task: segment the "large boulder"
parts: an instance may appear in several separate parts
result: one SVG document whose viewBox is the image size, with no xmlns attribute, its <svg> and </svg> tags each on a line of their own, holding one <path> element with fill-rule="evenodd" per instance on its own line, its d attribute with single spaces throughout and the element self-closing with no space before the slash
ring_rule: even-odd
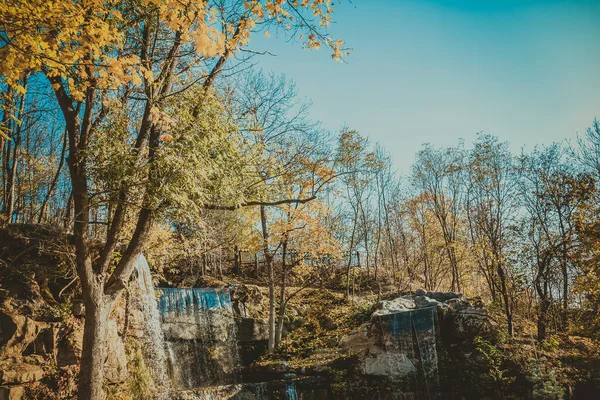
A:
<svg viewBox="0 0 600 400">
<path fill-rule="evenodd" d="M 384 300 L 377 303 L 373 306 L 374 313 L 373 311 L 372 317 L 374 317 L 415 309 L 417 306 L 414 300 L 414 296 L 403 296 L 390 300 Z"/>
<path fill-rule="evenodd" d="M 240 343 L 244 343 L 260 341 L 264 341 L 268 340 L 268 321 L 263 319 L 245 318 L 236 318 L 237 332 L 237 341 Z"/>
<path fill-rule="evenodd" d="M 226 342 L 230 340 L 233 333 L 230 328 L 235 321 L 230 311 L 223 309 L 211 309 L 196 312 L 182 313 L 174 313 L 167 315 L 163 315 L 162 327 L 164 334 L 165 340 L 187 340 L 206 339 L 209 334 L 211 340 Z"/>
<path fill-rule="evenodd" d="M 415 292 L 415 296 L 424 296 L 442 303 L 447 302 L 453 299 L 459 299 L 463 297 L 463 294 L 454 292 L 427 292 L 422 289 L 420 289 Z"/>
<path fill-rule="evenodd" d="M 261 318 L 265 308 L 263 302 L 264 302 L 264 298 L 259 288 L 253 285 L 245 285 L 236 285 L 232 287 L 231 295 L 232 307 L 235 313 L 239 316 L 245 318 L 255 318 L 259 319 Z"/>
<path fill-rule="evenodd" d="M 414 298 L 414 302 L 416 306 L 416 308 L 437 307 L 447 307 L 448 305 L 444 303 L 437 300 L 433 299 L 428 296 L 424 295 L 420 295 L 422 296 L 415 296 Z"/>
<path fill-rule="evenodd" d="M 376 346 L 372 347 L 366 352 L 363 363 L 364 373 L 368 375 L 394 377 L 401 377 L 416 373 L 416 369 L 414 361 L 405 353 L 397 352 L 391 352 Z"/>
<path fill-rule="evenodd" d="M 56 362 L 58 367 L 63 367 L 78 364 L 81 356 L 83 336 L 81 331 L 77 331 L 69 335 L 62 335 L 58 338 L 56 357 Z"/>
<path fill-rule="evenodd" d="M 0 371 L 0 384 L 9 385 L 21 384 L 26 383 L 40 381 L 45 375 L 43 368 L 41 366 L 28 364 L 16 361 L 12 363 L 2 365 Z"/>
<path fill-rule="evenodd" d="M 27 348 L 31 344 L 37 339 L 39 334 L 52 326 L 48 323 L 36 321 L 28 317 L 20 315 L 7 313 L 0 310 L 0 354 L 7 356 L 20 356 Z"/>
<path fill-rule="evenodd" d="M 450 302 L 449 307 L 451 312 L 447 314 L 447 319 L 452 331 L 453 339 L 458 340 L 468 340 L 476 336 L 486 336 L 490 334 L 495 323 L 489 316 L 480 301 L 473 302 L 461 299 L 456 301 Z"/>
<path fill-rule="evenodd" d="M 459 293 L 451 292 L 427 292 L 423 289 L 419 289 L 412 295 L 404 295 L 391 300 L 384 300 L 377 303 L 373 306 L 373 310 L 372 319 L 382 316 L 417 309 L 431 307 L 448 307 L 449 302 L 460 300 L 463 295 Z"/>
<path fill-rule="evenodd" d="M 24 398 L 25 390 L 24 386 L 0 386 L 0 400 L 20 400 Z"/>
<path fill-rule="evenodd" d="M 359 367 L 365 375 L 382 376 L 396 379 L 414 377 L 418 368 L 424 368 L 421 353 L 427 354 L 433 367 L 437 369 L 437 353 L 441 346 L 449 343 L 460 344 L 464 340 L 484 335 L 490 331 L 491 323 L 488 315 L 480 301 L 472 302 L 465 300 L 461 294 L 450 292 L 427 292 L 420 290 L 413 295 L 406 295 L 390 300 L 381 301 L 374 306 L 371 320 L 340 341 L 341 351 L 358 356 Z"/>
</svg>

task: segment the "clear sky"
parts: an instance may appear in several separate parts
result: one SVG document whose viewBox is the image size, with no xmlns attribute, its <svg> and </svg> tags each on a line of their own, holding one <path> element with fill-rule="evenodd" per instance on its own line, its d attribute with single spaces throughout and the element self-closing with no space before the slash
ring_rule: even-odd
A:
<svg viewBox="0 0 600 400">
<path fill-rule="evenodd" d="M 425 141 L 437 145 L 450 145 L 462 137 L 469 143 L 480 130 L 511 142 L 513 151 L 519 151 L 520 147 L 574 138 L 588 127 L 596 116 L 600 118 L 600 0 L 561 1 L 507 0 L 423 0 L 419 1 L 389 0 L 342 0 L 336 8 L 331 34 L 343 39 L 353 51 L 344 64 L 333 61 L 325 48 L 317 51 L 302 50 L 300 43 L 290 44 L 278 38 L 259 37 L 252 44 L 255 49 L 269 49 L 277 55 L 261 57 L 258 64 L 263 70 L 283 73 L 296 82 L 300 95 L 313 101 L 312 118 L 322 121 L 324 128 L 336 130 L 345 125 L 381 144 L 392 154 L 395 167 L 407 173 L 415 153 Z"/>
</svg>

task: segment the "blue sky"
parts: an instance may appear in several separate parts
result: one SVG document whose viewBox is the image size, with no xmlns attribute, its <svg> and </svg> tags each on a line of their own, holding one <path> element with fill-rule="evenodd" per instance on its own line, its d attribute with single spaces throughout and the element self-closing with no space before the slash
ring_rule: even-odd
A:
<svg viewBox="0 0 600 400">
<path fill-rule="evenodd" d="M 353 51 L 344 64 L 333 61 L 325 49 L 318 51 L 303 50 L 299 43 L 292 44 L 278 38 L 257 38 L 252 44 L 254 49 L 270 49 L 276 56 L 263 56 L 258 63 L 263 70 L 283 73 L 296 82 L 300 95 L 313 101 L 311 115 L 328 129 L 336 130 L 346 125 L 384 146 L 392 155 L 396 168 L 407 173 L 415 153 L 425 141 L 440 146 L 455 143 L 461 137 L 470 143 L 480 130 L 510 142 L 517 153 L 521 147 L 573 138 L 584 130 L 600 112 L 600 1 L 429 0 L 423 1 L 388 0 L 343 0 L 337 5 L 331 34 L 342 38 Z"/>
</svg>

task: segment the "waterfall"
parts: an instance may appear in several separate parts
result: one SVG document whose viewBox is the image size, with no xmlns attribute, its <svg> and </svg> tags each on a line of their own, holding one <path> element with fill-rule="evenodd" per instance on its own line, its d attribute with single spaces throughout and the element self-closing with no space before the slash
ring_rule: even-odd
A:
<svg viewBox="0 0 600 400">
<path fill-rule="evenodd" d="M 412 376 L 416 383 L 418 379 L 416 374 L 420 373 L 424 384 L 424 388 L 429 399 L 435 399 L 439 397 L 439 379 L 437 345 L 437 334 L 436 323 L 437 307 L 429 307 L 414 310 L 399 312 L 387 315 L 381 318 L 382 339 L 385 350 L 385 358 L 388 364 L 387 369 L 390 376 L 403 377 L 408 377 Z"/>
<path fill-rule="evenodd" d="M 265 396 L 266 390 L 266 383 L 257 383 L 255 386 L 255 392 L 254 390 L 255 399 L 258 400 L 265 400 L 266 398 L 266 394 Z"/>
<path fill-rule="evenodd" d="M 166 361 L 163 332 L 161 326 L 161 320 L 159 311 L 157 306 L 156 295 L 149 266 L 145 257 L 141 254 L 137 259 L 135 265 L 137 273 L 137 280 L 140 298 L 140 303 L 144 318 L 145 324 L 144 329 L 145 337 L 143 337 L 145 357 L 150 368 L 156 387 L 165 391 L 168 386 L 168 378 L 166 372 Z"/>
<path fill-rule="evenodd" d="M 429 398 L 434 399 L 438 398 L 440 394 L 439 382 L 438 361 L 437 344 L 436 340 L 437 334 L 435 321 L 437 313 L 437 307 L 421 308 L 412 312 L 416 313 L 413 321 L 420 363 L 424 378 L 427 392 Z"/>
<path fill-rule="evenodd" d="M 293 381 L 288 381 L 287 383 L 286 381 L 285 395 L 285 399 L 288 400 L 298 400 L 299 398 L 296 388 L 296 387 Z"/>
<path fill-rule="evenodd" d="M 407 312 L 403 313 L 397 313 L 393 314 L 392 323 L 392 333 L 395 337 L 388 346 L 388 354 L 391 349 L 393 354 L 401 356 L 399 357 L 387 357 L 392 363 L 390 369 L 391 375 L 404 375 L 408 372 L 412 372 L 414 368 L 410 360 L 414 359 L 414 346 L 412 330 L 413 320 L 413 316 L 412 312 Z"/>
<path fill-rule="evenodd" d="M 164 288 L 160 289 L 162 293 L 159 302 L 159 309 L 162 316 L 168 315 L 173 313 L 186 314 L 202 311 L 223 309 L 222 310 L 232 313 L 232 308 L 230 295 L 228 289 L 198 288 Z"/>
<path fill-rule="evenodd" d="M 229 288 L 164 288 L 159 301 L 159 307 L 162 326 L 166 341 L 168 373 L 174 389 L 180 390 L 200 388 L 237 382 L 240 369 L 240 359 L 237 338 L 237 326 L 232 307 Z"/>
</svg>

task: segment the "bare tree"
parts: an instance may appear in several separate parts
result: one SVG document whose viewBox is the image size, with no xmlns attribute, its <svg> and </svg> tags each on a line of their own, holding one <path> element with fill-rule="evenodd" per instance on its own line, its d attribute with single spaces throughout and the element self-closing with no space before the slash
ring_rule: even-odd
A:
<svg viewBox="0 0 600 400">
<path fill-rule="evenodd" d="M 473 240 L 480 265 L 487 278 L 492 296 L 498 291 L 507 321 L 507 330 L 509 335 L 513 335 L 513 315 L 510 282 L 512 269 L 508 262 L 507 253 L 511 245 L 512 236 L 509 228 L 515 221 L 518 208 L 518 204 L 516 172 L 512 156 L 508 150 L 507 144 L 499 142 L 497 138 L 481 134 L 469 156 L 466 179 L 467 183 L 467 195 L 466 206 L 471 236 Z"/>
</svg>

